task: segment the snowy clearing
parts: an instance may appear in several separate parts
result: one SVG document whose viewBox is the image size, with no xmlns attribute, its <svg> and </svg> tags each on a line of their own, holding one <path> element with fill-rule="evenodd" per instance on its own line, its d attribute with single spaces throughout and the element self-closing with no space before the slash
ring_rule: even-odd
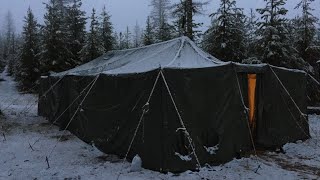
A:
<svg viewBox="0 0 320 180">
<path fill-rule="evenodd" d="M 18 93 L 15 87 L 15 82 L 3 72 L 0 77 L 6 81 L 0 81 L 0 108 L 4 114 L 0 118 L 0 179 L 70 179 L 74 180 L 83 179 L 117 179 L 120 173 L 119 179 L 172 179 L 176 180 L 207 179 L 311 179 L 320 179 L 320 116 L 316 115 L 309 116 L 310 128 L 312 138 L 304 142 L 298 142 L 297 144 L 289 143 L 284 146 L 285 154 L 270 152 L 259 153 L 258 157 L 252 156 L 247 158 L 237 159 L 220 166 L 201 168 L 200 172 L 193 172 L 189 171 L 179 174 L 163 174 L 144 169 L 137 172 L 130 171 L 131 164 L 111 155 L 104 154 L 93 147 L 81 141 L 70 133 L 59 131 L 58 127 L 52 125 L 43 118 L 37 116 L 37 97 L 34 95 L 26 94 L 22 95 Z M 50 167 L 49 169 L 45 158 L 48 157 Z M 58 142 L 59 135 L 63 135 L 60 141 Z M 53 152 L 50 152 L 56 146 Z"/>
</svg>

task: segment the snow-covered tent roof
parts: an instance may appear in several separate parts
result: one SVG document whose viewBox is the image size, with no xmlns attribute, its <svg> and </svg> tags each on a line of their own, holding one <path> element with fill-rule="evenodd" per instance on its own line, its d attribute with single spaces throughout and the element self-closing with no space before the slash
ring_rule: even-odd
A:
<svg viewBox="0 0 320 180">
<path fill-rule="evenodd" d="M 126 74 L 147 72 L 159 68 L 177 68 L 182 69 L 199 68 L 216 66 L 225 64 L 225 63 L 198 48 L 188 37 L 181 37 L 172 40 L 147 46 L 133 49 L 111 51 L 92 61 L 67 71 L 56 74 L 52 76 L 71 75 L 93 75 L 101 73 L 108 74 Z"/>
</svg>

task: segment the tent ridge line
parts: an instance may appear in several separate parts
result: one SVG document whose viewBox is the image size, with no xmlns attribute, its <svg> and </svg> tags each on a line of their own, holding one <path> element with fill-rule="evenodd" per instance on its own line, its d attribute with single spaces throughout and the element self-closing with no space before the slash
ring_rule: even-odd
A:
<svg viewBox="0 0 320 180">
<path fill-rule="evenodd" d="M 185 44 L 185 40 L 186 41 L 184 37 L 181 41 L 180 39 L 181 43 L 180 47 L 172 61 L 167 64 L 166 67 L 168 67 L 175 62 L 178 58 L 179 56 L 180 58 L 181 52 Z"/>
<path fill-rule="evenodd" d="M 217 60 L 211 59 L 208 57 L 204 56 L 204 54 L 208 54 L 204 52 L 195 45 L 194 42 L 188 39 L 188 42 L 195 51 L 202 57 L 206 60 L 215 64 L 221 64 L 215 61 Z"/>
</svg>

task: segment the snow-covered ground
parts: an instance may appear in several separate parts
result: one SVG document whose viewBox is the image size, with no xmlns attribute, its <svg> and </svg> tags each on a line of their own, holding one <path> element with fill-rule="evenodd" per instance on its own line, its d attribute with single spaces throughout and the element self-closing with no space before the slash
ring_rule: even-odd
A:
<svg viewBox="0 0 320 180">
<path fill-rule="evenodd" d="M 309 117 L 312 139 L 295 144 L 291 143 L 284 146 L 285 154 L 270 152 L 259 153 L 258 157 L 252 156 L 247 158 L 237 159 L 220 166 L 201 168 L 200 172 L 193 172 L 189 171 L 179 174 L 163 174 L 144 169 L 137 172 L 130 172 L 130 163 L 121 160 L 114 156 L 103 154 L 93 147 L 81 141 L 71 134 L 67 132 L 64 133 L 56 127 L 51 125 L 43 118 L 37 116 L 37 97 L 29 94 L 19 94 L 15 87 L 15 82 L 3 73 L 0 75 L 5 81 L 0 82 L 0 108 L 5 115 L 0 116 L 0 179 L 68 179 L 72 180 L 87 179 L 116 179 L 120 173 L 119 179 L 172 179 L 176 180 L 211 179 L 320 179 L 320 116 L 312 115 Z M 50 167 L 49 169 L 45 158 L 48 157 Z M 58 141 L 59 135 L 63 135 L 62 139 Z M 54 152 L 50 153 L 54 147 Z"/>
</svg>

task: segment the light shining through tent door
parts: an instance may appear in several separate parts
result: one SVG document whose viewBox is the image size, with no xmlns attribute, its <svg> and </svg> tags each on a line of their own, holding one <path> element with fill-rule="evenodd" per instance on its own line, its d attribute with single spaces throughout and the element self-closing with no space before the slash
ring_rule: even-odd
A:
<svg viewBox="0 0 320 180">
<path fill-rule="evenodd" d="M 256 110 L 256 87 L 257 75 L 255 74 L 248 74 L 248 92 L 249 110 L 249 121 L 251 129 L 254 132 L 256 128 L 255 112 Z"/>
</svg>

